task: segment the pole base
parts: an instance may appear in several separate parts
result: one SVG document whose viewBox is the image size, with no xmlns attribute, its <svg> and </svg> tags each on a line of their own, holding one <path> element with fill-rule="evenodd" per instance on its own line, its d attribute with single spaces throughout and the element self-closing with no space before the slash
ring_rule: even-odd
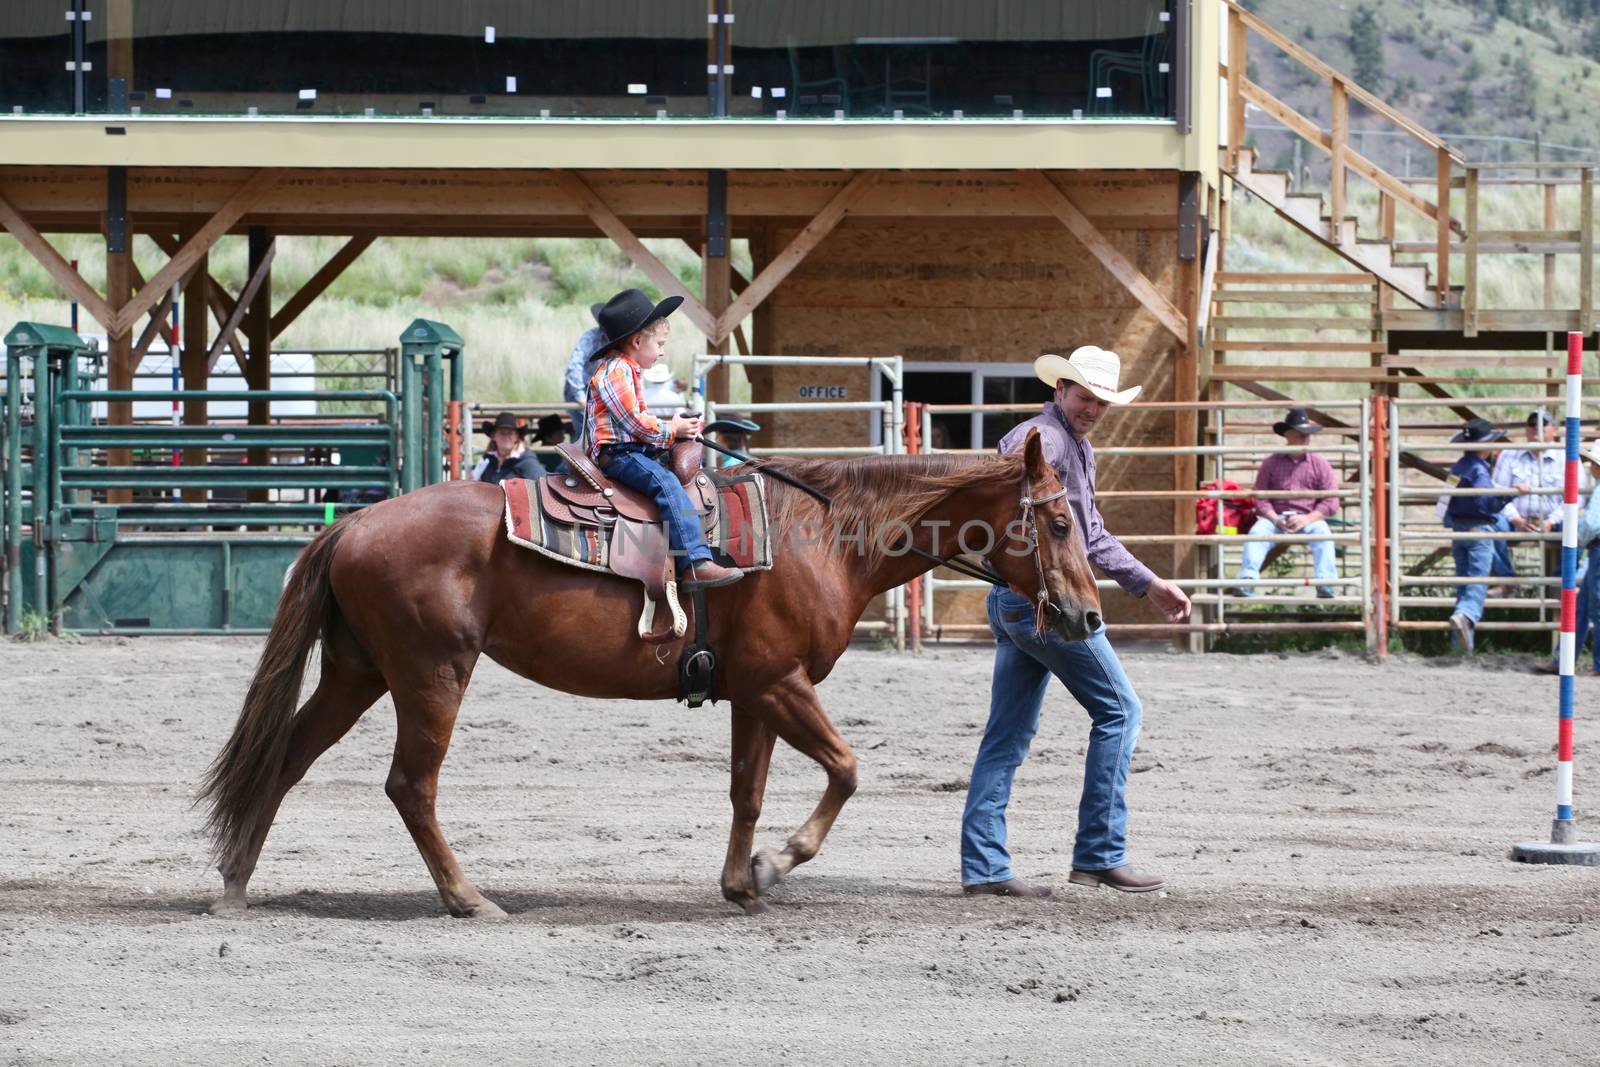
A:
<svg viewBox="0 0 1600 1067">
<path fill-rule="evenodd" d="M 1513 845 L 1510 851 L 1509 858 L 1516 862 L 1600 867 L 1600 843 L 1586 843 L 1579 841 L 1574 821 L 1559 819 L 1552 822 L 1551 842 L 1529 841 L 1519 842 Z"/>
</svg>

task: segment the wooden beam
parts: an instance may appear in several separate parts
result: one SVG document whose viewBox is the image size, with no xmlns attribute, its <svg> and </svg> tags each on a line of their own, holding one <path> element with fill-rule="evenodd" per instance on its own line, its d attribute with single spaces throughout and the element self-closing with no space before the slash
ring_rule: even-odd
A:
<svg viewBox="0 0 1600 1067">
<path fill-rule="evenodd" d="M 21 216 L 4 197 L 0 195 L 0 222 L 69 295 L 93 318 L 107 330 L 108 336 L 115 336 L 128 331 L 112 329 L 118 318 L 108 302 L 95 291 L 26 219 Z"/>
<path fill-rule="evenodd" d="M 231 313 L 208 350 L 205 364 L 208 374 L 214 370 L 223 349 L 231 343 L 235 334 L 269 274 L 276 250 L 275 240 L 270 240 L 260 261 Z M 251 366 L 262 354 L 252 351 L 247 362 Z M 240 372 L 249 374 L 249 366 L 242 363 Z M 239 347 L 235 346 L 235 352 L 240 353 Z"/>
<path fill-rule="evenodd" d="M 824 207 L 760 272 L 719 318 L 714 341 L 720 342 L 771 294 L 774 290 L 834 228 L 844 216 L 877 181 L 878 171 L 860 172 L 834 195 Z"/>
<path fill-rule="evenodd" d="M 271 330 L 273 338 L 280 336 L 316 298 L 320 296 L 375 240 L 375 235 L 355 235 L 333 255 L 271 318 Z"/>
<path fill-rule="evenodd" d="M 181 280 L 190 267 L 268 191 L 277 183 L 282 172 L 263 169 L 255 172 L 224 204 L 216 213 L 190 237 L 170 260 L 133 299 L 117 313 L 117 322 L 124 333 L 138 317 L 160 300 L 162 292 Z"/>
<path fill-rule="evenodd" d="M 203 256 L 197 263 L 197 269 L 207 269 L 207 284 L 203 287 L 206 304 L 214 320 L 220 327 L 232 316 L 236 301 L 226 292 L 226 287 L 210 275 L 207 266 L 208 256 Z M 157 232 L 149 234 L 153 242 L 170 257 L 176 254 L 182 245 L 181 239 L 173 235 Z M 235 339 L 229 342 L 241 375 L 245 364 L 245 352 Z M 142 286 L 144 281 L 136 274 L 136 282 Z"/>
<path fill-rule="evenodd" d="M 1189 339 L 1189 320 L 1163 293 L 1096 228 L 1065 192 L 1043 173 L 1032 171 L 1019 172 L 1019 176 L 1040 203 L 1053 215 L 1095 256 L 1180 344 L 1187 344 Z"/>
<path fill-rule="evenodd" d="M 683 284 L 633 233 L 587 183 L 573 171 L 555 170 L 549 173 L 603 233 L 608 237 L 664 292 L 683 297 L 683 312 L 708 339 L 714 338 L 717 330 L 717 319 Z"/>
</svg>

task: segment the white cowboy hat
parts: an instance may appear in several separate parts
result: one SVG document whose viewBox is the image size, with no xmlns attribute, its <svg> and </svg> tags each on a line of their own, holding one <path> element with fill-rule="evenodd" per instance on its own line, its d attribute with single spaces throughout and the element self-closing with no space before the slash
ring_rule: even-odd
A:
<svg viewBox="0 0 1600 1067">
<path fill-rule="evenodd" d="M 1600 439 L 1596 439 L 1585 443 L 1580 449 L 1580 453 L 1581 457 L 1600 466 Z"/>
<path fill-rule="evenodd" d="M 644 381 L 651 384 L 661 384 L 672 380 L 672 368 L 666 363 L 662 361 L 654 364 L 650 367 L 642 370 L 641 374 Z"/>
<path fill-rule="evenodd" d="M 1120 359 L 1116 353 L 1090 344 L 1076 349 L 1066 358 L 1053 354 L 1040 355 L 1034 362 L 1035 374 L 1046 384 L 1054 388 L 1060 380 L 1066 380 L 1081 385 L 1099 399 L 1111 404 L 1121 405 L 1131 403 L 1143 391 L 1140 385 L 1119 391 Z"/>
</svg>

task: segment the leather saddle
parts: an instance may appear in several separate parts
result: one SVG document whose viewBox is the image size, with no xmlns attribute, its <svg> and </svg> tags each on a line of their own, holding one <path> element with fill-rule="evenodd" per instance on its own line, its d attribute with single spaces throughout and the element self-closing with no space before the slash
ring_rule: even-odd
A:
<svg viewBox="0 0 1600 1067">
<path fill-rule="evenodd" d="M 682 637 L 688 625 L 677 598 L 675 566 L 670 556 L 668 537 L 655 503 L 642 493 L 609 480 L 579 447 L 569 443 L 557 445 L 571 472 L 547 475 L 538 481 L 539 503 L 546 518 L 564 525 L 591 529 L 608 538 L 607 568 L 616 575 L 642 582 L 646 596 L 638 628 L 641 639 L 658 644 Z M 668 465 L 682 483 L 708 536 L 716 529 L 718 492 L 709 475 L 702 468 L 702 447 L 698 441 L 682 441 L 672 446 Z"/>
</svg>

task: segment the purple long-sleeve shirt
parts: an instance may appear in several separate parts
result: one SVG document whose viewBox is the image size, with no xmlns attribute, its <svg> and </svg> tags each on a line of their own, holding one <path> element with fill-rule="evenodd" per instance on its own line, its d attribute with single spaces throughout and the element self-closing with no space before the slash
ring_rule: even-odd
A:
<svg viewBox="0 0 1600 1067">
<path fill-rule="evenodd" d="M 1044 457 L 1056 471 L 1067 492 L 1067 498 L 1084 539 L 1089 560 L 1130 594 L 1141 598 L 1156 575 L 1135 558 L 1118 539 L 1106 530 L 1095 500 L 1096 467 L 1093 449 L 1087 439 L 1072 435 L 1057 407 L 1052 401 L 1040 415 L 1019 424 L 1003 437 L 998 449 L 1001 454 L 1009 454 L 1023 449 L 1029 429 L 1037 429 L 1040 434 Z"/>
<path fill-rule="evenodd" d="M 1257 502 L 1257 513 L 1282 515 L 1318 511 L 1326 518 L 1332 518 L 1338 513 L 1339 501 L 1337 497 L 1319 497 L 1315 494 L 1338 490 L 1338 478 L 1328 461 L 1318 454 L 1303 453 L 1274 453 L 1260 466 L 1254 487 L 1258 491 L 1306 491 L 1306 497 L 1269 499 Z"/>
</svg>

